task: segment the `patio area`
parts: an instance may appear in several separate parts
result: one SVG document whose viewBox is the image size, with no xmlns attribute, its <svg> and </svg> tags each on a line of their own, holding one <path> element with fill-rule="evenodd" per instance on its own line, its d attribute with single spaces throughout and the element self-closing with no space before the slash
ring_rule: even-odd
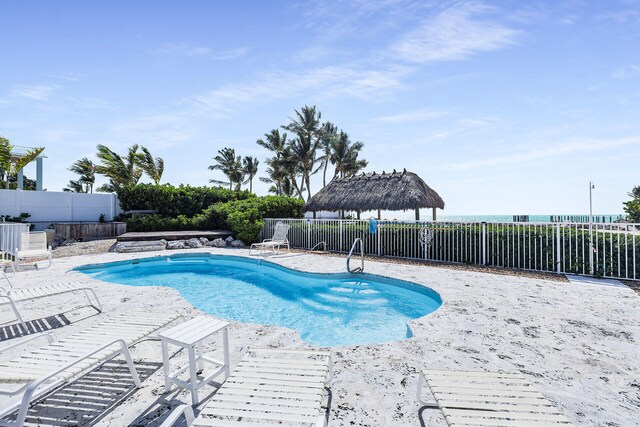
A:
<svg viewBox="0 0 640 427">
<path fill-rule="evenodd" d="M 387 426 L 446 425 L 439 411 L 429 409 L 421 410 L 415 396 L 419 371 L 423 368 L 452 369 L 518 370 L 565 415 L 577 426 L 638 426 L 637 409 L 640 405 L 640 368 L 636 360 L 640 351 L 640 296 L 628 288 L 574 283 L 426 266 L 367 261 L 365 267 L 367 272 L 411 281 L 429 286 L 441 295 L 444 304 L 434 313 L 411 322 L 414 337 L 393 343 L 352 347 L 332 347 L 335 373 L 331 389 L 330 426 Z M 159 343 L 144 343 L 132 351 L 143 381 L 143 387 L 136 390 L 118 358 L 30 408 L 30 423 L 45 425 L 159 425 L 173 406 L 190 401 L 187 392 L 174 390 L 164 396 Z M 64 297 L 54 297 L 22 305 L 29 319 L 41 319 L 36 324 L 55 338 L 63 337 L 100 322 L 108 315 L 149 310 L 177 310 L 187 316 L 201 314 L 172 289 L 161 287 L 133 287 L 102 282 L 68 270 L 81 265 L 168 254 L 160 252 L 140 254 L 115 254 L 83 255 L 57 259 L 50 269 L 19 272 L 12 282 L 19 287 L 76 280 L 91 284 L 105 308 L 102 315 L 87 307 L 74 308 L 74 301 Z M 278 327 L 231 322 L 229 329 L 231 367 L 235 365 L 248 348 L 261 347 L 307 348 L 295 331 Z M 270 261 L 301 270 L 326 273 L 346 271 L 344 257 L 292 253 L 268 257 Z M 0 350 L 25 338 L 13 338 L 11 328 L 4 327 L 0 339 Z M 207 249 L 187 251 L 203 251 L 218 254 L 247 256 L 247 249 Z M 180 352 L 171 362 L 177 365 L 186 364 L 186 355 Z M 207 386 L 201 395 L 208 396 L 216 390 Z M 4 320 L 9 314 L 5 308 L 2 313 Z"/>
</svg>

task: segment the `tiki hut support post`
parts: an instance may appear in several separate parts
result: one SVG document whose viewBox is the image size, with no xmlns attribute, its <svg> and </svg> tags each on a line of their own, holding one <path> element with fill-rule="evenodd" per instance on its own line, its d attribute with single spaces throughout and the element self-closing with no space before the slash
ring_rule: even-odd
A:
<svg viewBox="0 0 640 427">
<path fill-rule="evenodd" d="M 419 208 L 415 208 L 415 219 L 416 221 L 420 220 L 420 215 Z"/>
<path fill-rule="evenodd" d="M 433 221 L 436 221 L 436 208 L 432 208 L 432 217 Z"/>
<path fill-rule="evenodd" d="M 361 212 L 359 209 L 357 212 L 357 219 L 360 220 L 361 218 Z"/>
<path fill-rule="evenodd" d="M 377 219 L 380 220 L 381 220 L 381 210 L 379 209 L 377 209 Z"/>
<path fill-rule="evenodd" d="M 313 212 L 313 219 L 316 219 L 316 213 L 318 212 L 314 211 Z"/>
</svg>

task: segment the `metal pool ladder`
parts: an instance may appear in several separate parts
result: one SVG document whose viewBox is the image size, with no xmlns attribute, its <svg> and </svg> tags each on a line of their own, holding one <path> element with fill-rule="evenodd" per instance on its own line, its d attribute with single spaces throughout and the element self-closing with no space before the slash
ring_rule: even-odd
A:
<svg viewBox="0 0 640 427">
<path fill-rule="evenodd" d="M 346 265 L 348 273 L 362 273 L 364 270 L 364 246 L 362 238 L 356 238 L 354 241 L 348 256 Z M 356 247 L 359 242 L 360 244 L 360 251 L 361 263 L 361 267 L 354 268 L 352 271 L 350 268 L 350 260 Z"/>
</svg>

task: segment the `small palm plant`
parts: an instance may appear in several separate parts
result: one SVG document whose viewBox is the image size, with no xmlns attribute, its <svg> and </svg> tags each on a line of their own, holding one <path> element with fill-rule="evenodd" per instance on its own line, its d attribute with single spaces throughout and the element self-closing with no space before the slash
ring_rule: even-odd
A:
<svg viewBox="0 0 640 427">
<path fill-rule="evenodd" d="M 25 153 L 18 156 L 12 154 L 14 147 L 7 138 L 0 137 L 0 175 L 3 176 L 5 189 L 9 189 L 10 177 L 15 175 L 28 164 L 34 160 L 46 149 L 43 147 L 28 149 Z"/>
</svg>

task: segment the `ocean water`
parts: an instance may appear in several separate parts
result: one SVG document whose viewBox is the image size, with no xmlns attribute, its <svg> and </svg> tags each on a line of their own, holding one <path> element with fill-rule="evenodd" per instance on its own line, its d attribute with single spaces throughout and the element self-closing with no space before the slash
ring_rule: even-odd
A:
<svg viewBox="0 0 640 427">
<path fill-rule="evenodd" d="M 219 317 L 242 322 L 283 326 L 299 331 L 302 341 L 319 346 L 336 346 L 370 344 L 397 341 L 411 336 L 407 322 L 435 311 L 442 303 L 438 294 L 427 287 L 402 281 L 365 274 L 310 274 L 288 269 L 266 261 L 235 257 L 204 254 L 186 254 L 80 267 L 77 270 L 103 281 L 135 286 L 165 286 L 175 288 L 196 308 Z"/>
</svg>

